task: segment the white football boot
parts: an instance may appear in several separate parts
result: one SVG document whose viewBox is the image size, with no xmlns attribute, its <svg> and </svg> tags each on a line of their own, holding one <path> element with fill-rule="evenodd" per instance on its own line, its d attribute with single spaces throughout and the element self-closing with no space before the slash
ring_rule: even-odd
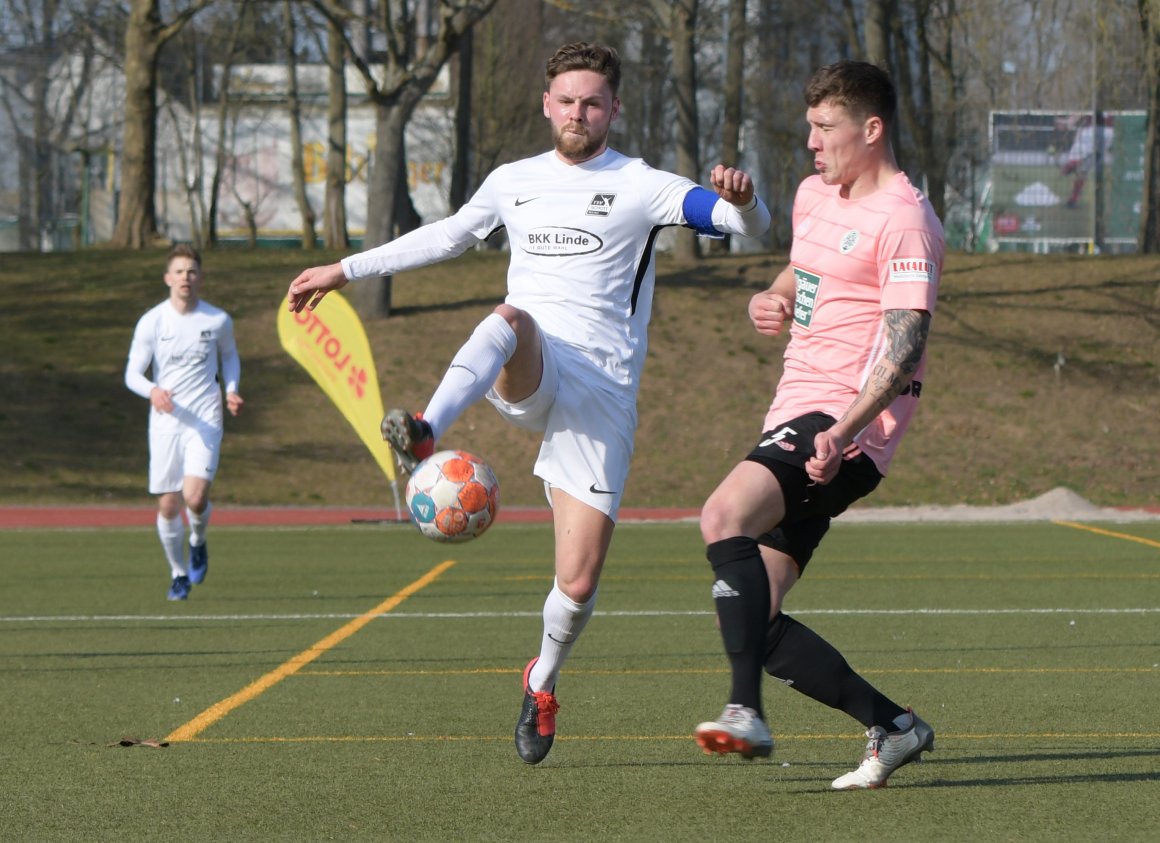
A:
<svg viewBox="0 0 1160 843">
<path fill-rule="evenodd" d="M 706 754 L 719 754 L 740 753 L 744 758 L 769 757 L 772 753 L 773 741 L 767 726 L 752 708 L 735 704 L 727 704 L 717 721 L 703 722 L 696 727 L 694 735 L 697 742 Z"/>
<path fill-rule="evenodd" d="M 832 781 L 832 788 L 838 790 L 876 789 L 886 786 L 888 778 L 894 771 L 908 763 L 921 759 L 922 752 L 934 750 L 934 730 L 910 709 L 911 727 L 896 732 L 888 733 L 878 725 L 865 732 L 869 739 L 863 760 L 858 768 Z"/>
</svg>

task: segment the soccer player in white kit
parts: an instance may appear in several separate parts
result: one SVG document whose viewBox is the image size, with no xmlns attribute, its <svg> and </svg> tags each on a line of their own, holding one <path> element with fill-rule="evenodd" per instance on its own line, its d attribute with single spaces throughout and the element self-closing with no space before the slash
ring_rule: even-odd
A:
<svg viewBox="0 0 1160 843">
<path fill-rule="evenodd" d="M 894 86 L 887 74 L 869 63 L 844 61 L 820 69 L 805 86 L 809 143 L 818 173 L 803 181 L 794 200 L 791 263 L 750 303 L 749 314 L 758 332 L 775 337 L 787 321 L 792 324 L 784 368 L 758 444 L 724 479 L 702 507 L 701 530 L 714 576 L 712 593 L 733 679 L 729 700 L 719 718 L 696 726 L 695 737 L 705 752 L 769 757 L 773 743 L 762 710 L 761 682 L 763 670 L 803 694 L 850 715 L 867 727 L 868 747 L 858 768 L 832 781 L 836 790 L 884 787 L 890 774 L 934 747 L 934 730 L 911 710 L 898 705 L 860 677 L 832 645 L 781 610 L 782 600 L 800 577 L 833 518 L 880 483 L 917 407 L 924 375 L 926 343 L 945 252 L 943 229 L 930 204 L 899 169 L 889 140 L 897 106 Z"/>
<path fill-rule="evenodd" d="M 383 434 L 410 471 L 468 406 L 485 396 L 511 423 L 544 434 L 534 473 L 544 480 L 555 526 L 555 582 L 544 603 L 541 651 L 525 667 L 522 682 L 523 704 L 515 732 L 516 749 L 523 762 L 537 764 L 548 754 L 555 736 L 556 684 L 562 665 L 592 613 L 598 585 L 628 473 L 637 419 L 636 398 L 645 356 L 654 285 L 655 236 L 666 226 L 686 225 L 705 235 L 761 235 L 771 219 L 746 173 L 718 164 L 709 176 L 712 192 L 683 177 L 654 169 L 607 147 L 609 126 L 619 113 L 620 60 L 613 49 L 586 43 L 563 45 L 547 63 L 543 113 L 551 122 L 554 150 L 497 168 L 456 214 L 341 262 L 304 271 L 289 286 L 290 309 L 315 306 L 324 294 L 353 280 L 391 274 L 458 255 L 504 227 L 511 250 L 507 299 L 482 321 L 455 357 L 422 415 L 393 410 L 384 419 Z"/>
<path fill-rule="evenodd" d="M 211 511 L 209 492 L 218 468 L 223 431 L 222 385 L 225 391 L 225 406 L 232 415 L 238 415 L 244 402 L 238 391 L 240 364 L 230 315 L 199 298 L 202 284 L 201 260 L 196 248 L 180 243 L 169 252 L 164 278 L 170 297 L 144 314 L 136 325 L 125 372 L 127 388 L 150 401 L 149 442 L 150 447 L 149 492 L 158 496 L 157 530 L 172 574 L 168 600 L 185 600 L 193 585 L 205 581 L 208 565 L 206 533 Z M 182 517 L 183 507 L 190 531 L 187 544 Z M 152 381 L 145 374 L 152 369 Z"/>
</svg>

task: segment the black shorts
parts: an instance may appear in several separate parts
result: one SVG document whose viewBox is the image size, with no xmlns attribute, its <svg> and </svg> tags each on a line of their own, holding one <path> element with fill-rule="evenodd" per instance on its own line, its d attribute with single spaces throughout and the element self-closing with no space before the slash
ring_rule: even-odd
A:
<svg viewBox="0 0 1160 843">
<path fill-rule="evenodd" d="M 843 461 L 835 478 L 828 484 L 818 485 L 809 478 L 804 466 L 814 453 L 814 440 L 818 432 L 826 430 L 835 423 L 835 418 L 823 413 L 811 413 L 792 420 L 766 433 L 746 459 L 763 465 L 773 473 L 782 489 L 786 510 L 784 518 L 776 528 L 758 538 L 759 543 L 789 555 L 802 572 L 829 527 L 831 519 L 845 511 L 852 503 L 874 490 L 883 478 L 873 461 L 863 453 Z"/>
</svg>

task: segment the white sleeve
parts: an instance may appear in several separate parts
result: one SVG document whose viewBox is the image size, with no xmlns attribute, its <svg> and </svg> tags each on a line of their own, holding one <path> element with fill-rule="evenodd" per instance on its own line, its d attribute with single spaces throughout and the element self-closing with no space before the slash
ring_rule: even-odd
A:
<svg viewBox="0 0 1160 843">
<path fill-rule="evenodd" d="M 126 386 L 133 392 L 144 398 L 148 399 L 155 384 L 146 377 L 144 373 L 149 367 L 153 358 L 153 352 L 151 332 L 147 329 L 143 320 L 137 325 L 131 345 L 124 377 Z"/>
<path fill-rule="evenodd" d="M 421 267 L 457 256 L 481 241 L 452 216 L 423 226 L 375 248 L 342 259 L 341 263 L 347 280 L 356 280 L 394 274 L 398 272 Z"/>
<path fill-rule="evenodd" d="M 218 347 L 221 360 L 221 372 L 225 393 L 237 393 L 240 381 L 241 366 L 234 335 L 232 319 L 227 316 L 224 322 L 218 341 Z"/>
<path fill-rule="evenodd" d="M 712 217 L 714 226 L 720 230 L 739 235 L 753 237 L 761 236 L 768 230 L 771 220 L 771 214 L 764 202 L 755 195 L 753 203 L 749 208 L 743 210 L 732 204 L 721 199 L 713 206 Z"/>
</svg>

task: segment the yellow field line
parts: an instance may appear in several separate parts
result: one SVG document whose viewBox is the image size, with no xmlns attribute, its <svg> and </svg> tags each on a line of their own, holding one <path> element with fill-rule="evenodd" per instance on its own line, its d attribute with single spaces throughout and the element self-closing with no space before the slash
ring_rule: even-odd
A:
<svg viewBox="0 0 1160 843">
<path fill-rule="evenodd" d="M 1052 522 L 1057 525 L 1064 526 L 1086 531 L 1105 536 L 1137 542 L 1151 547 L 1160 548 L 1160 541 L 1157 541 L 1129 534 L 1110 531 L 1084 524 L 1068 521 L 1057 520 Z"/>
<path fill-rule="evenodd" d="M 197 743 L 232 744 L 286 743 L 339 743 L 362 742 L 368 743 L 439 742 L 511 742 L 511 736 L 436 735 L 425 736 L 409 735 L 392 736 L 333 736 L 209 738 L 197 738 Z M 1160 732 L 1130 732 L 1108 733 L 1086 732 L 1000 733 L 945 733 L 939 732 L 937 736 L 940 741 L 1047 739 L 1151 739 L 1160 738 Z M 595 742 L 614 741 L 618 742 L 631 741 L 645 742 L 656 741 L 693 741 L 692 733 L 685 735 L 613 735 L 605 736 L 557 735 L 555 741 L 590 741 Z M 860 737 L 851 733 L 836 734 L 774 735 L 777 741 L 810 741 L 851 740 Z"/>
<path fill-rule="evenodd" d="M 358 631 L 377 617 L 392 610 L 413 594 L 430 584 L 456 562 L 445 561 L 420 578 L 385 600 L 375 607 L 354 619 L 318 642 L 231 696 L 216 703 L 168 735 L 165 740 L 172 743 L 192 740 L 205 729 L 225 716 L 230 712 L 256 697 L 285 678 L 299 671 L 308 664 Z"/>
<path fill-rule="evenodd" d="M 1076 674 L 1099 673 L 1145 673 L 1160 674 L 1160 669 L 1149 667 L 1085 667 L 1029 668 L 976 667 L 972 668 L 903 668 L 861 669 L 860 674 Z M 371 670 L 302 670 L 299 675 L 327 677 L 374 676 L 380 677 L 427 676 L 516 675 L 520 674 L 521 669 L 505 668 L 473 668 L 430 670 L 420 669 L 398 670 L 383 669 Z M 668 669 L 638 669 L 610 670 L 581 669 L 568 671 L 570 675 L 594 676 L 695 675 L 717 675 L 730 673 L 729 668 L 715 668 L 691 669 L 678 668 Z"/>
</svg>

